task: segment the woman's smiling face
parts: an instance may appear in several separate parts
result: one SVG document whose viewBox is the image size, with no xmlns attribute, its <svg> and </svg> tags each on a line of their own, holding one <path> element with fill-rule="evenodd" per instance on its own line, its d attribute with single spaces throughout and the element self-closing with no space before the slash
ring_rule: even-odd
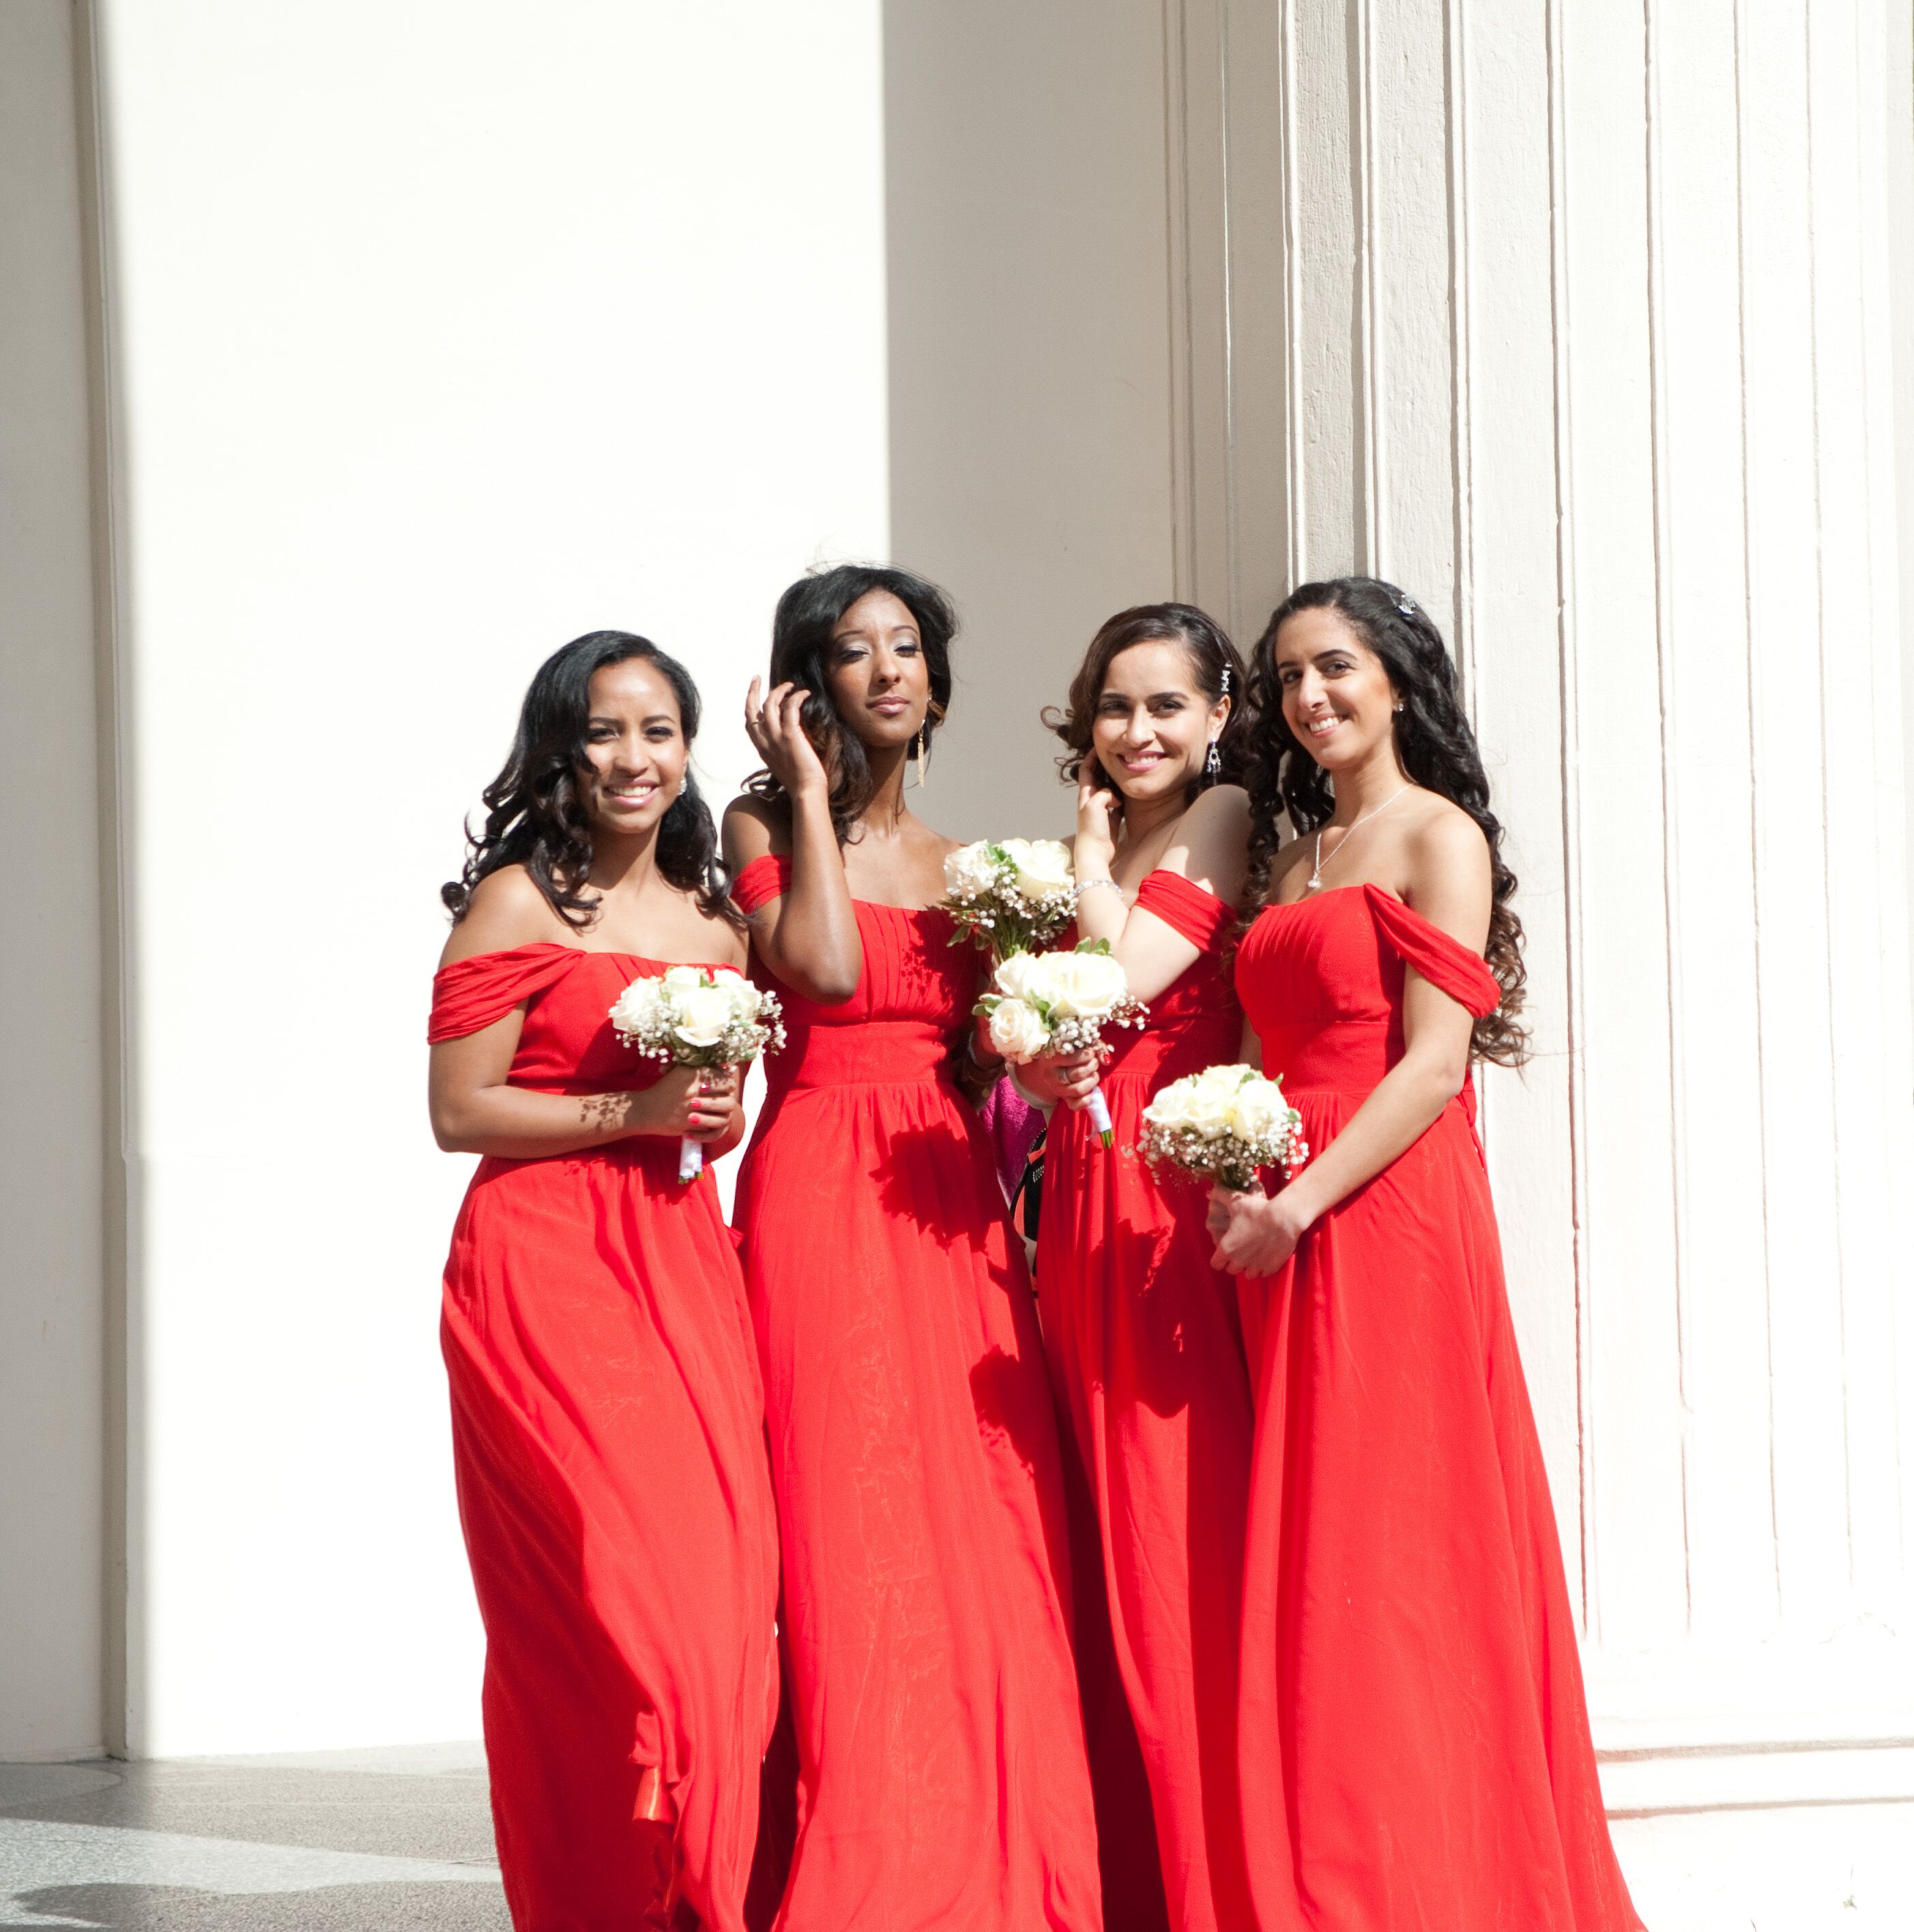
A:
<svg viewBox="0 0 1914 1932">
<path fill-rule="evenodd" d="M 1396 694 L 1382 661 L 1339 611 L 1318 607 L 1297 612 L 1284 620 L 1273 644 L 1273 667 L 1284 718 L 1293 734 L 1321 766 L 1333 773 L 1360 766 L 1393 736 Z"/>
<path fill-rule="evenodd" d="M 598 670 L 591 677 L 581 776 L 581 801 L 591 823 L 602 830 L 623 836 L 654 830 L 682 789 L 690 755 L 677 698 L 671 685 L 654 665 L 642 658 L 632 658 Z"/>
<path fill-rule="evenodd" d="M 1125 798 L 1144 801 L 1182 791 L 1203 775 L 1209 744 L 1220 732 L 1230 710 L 1227 699 L 1214 702 L 1197 686 L 1188 650 L 1176 640 L 1149 639 L 1123 649 L 1110 662 L 1092 724 L 1092 750 L 1099 765 Z"/>
</svg>

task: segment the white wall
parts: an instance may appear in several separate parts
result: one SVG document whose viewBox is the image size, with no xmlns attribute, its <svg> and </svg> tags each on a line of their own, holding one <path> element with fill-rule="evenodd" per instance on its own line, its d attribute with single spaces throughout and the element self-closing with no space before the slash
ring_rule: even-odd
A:
<svg viewBox="0 0 1914 1932">
<path fill-rule="evenodd" d="M 105 1368 L 100 878 L 86 316 L 71 16 L 66 0 L 12 0 L 0 9 L 0 822 L 14 830 L 5 945 L 0 945 L 0 1012 L 7 1015 L 5 1075 L 0 1084 L 0 1759 L 80 1755 L 103 1743 Z"/>
<path fill-rule="evenodd" d="M 1124 606 L 1176 594 L 1161 4 L 1159 0 L 886 0 L 885 14 L 890 315 L 891 518 L 897 560 L 944 583 L 963 616 L 953 708 L 920 808 L 941 830 L 962 837 L 1067 831 L 1074 808 L 1053 763 L 1062 747 L 1041 724 L 1100 622 Z"/>
<path fill-rule="evenodd" d="M 434 1152 L 422 1112 L 423 1023 L 461 810 L 503 755 L 524 683 L 544 654 L 587 627 L 639 628 L 691 663 L 715 713 L 702 760 L 720 798 L 747 764 L 736 716 L 780 588 L 818 555 L 882 554 L 888 542 L 879 21 L 876 0 L 798 10 L 760 0 L 669 8 L 594 0 L 545 10 L 439 0 L 260 8 L 245 0 L 99 0 L 124 765 L 136 1259 L 131 1290 L 129 1745 L 140 1754 L 305 1748 L 474 1735 L 479 1644 L 454 1514 L 436 1325 L 436 1282 L 467 1165 Z"/>
</svg>

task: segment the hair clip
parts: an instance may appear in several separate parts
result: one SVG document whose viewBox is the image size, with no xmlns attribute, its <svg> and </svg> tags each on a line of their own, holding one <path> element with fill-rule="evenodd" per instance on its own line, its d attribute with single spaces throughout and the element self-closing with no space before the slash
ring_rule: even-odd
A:
<svg viewBox="0 0 1914 1932">
<path fill-rule="evenodd" d="M 1401 614 L 1405 616 L 1412 616 L 1417 614 L 1418 608 L 1414 600 L 1406 595 L 1400 595 L 1396 600 L 1396 608 Z"/>
<path fill-rule="evenodd" d="M 1226 664 L 1221 671 L 1220 696 L 1227 697 L 1230 692 L 1230 670 Z"/>
</svg>

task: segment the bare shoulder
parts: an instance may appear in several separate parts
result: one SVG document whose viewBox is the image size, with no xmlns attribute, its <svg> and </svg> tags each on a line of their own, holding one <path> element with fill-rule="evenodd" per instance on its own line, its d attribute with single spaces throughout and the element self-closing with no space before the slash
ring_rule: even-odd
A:
<svg viewBox="0 0 1914 1932">
<path fill-rule="evenodd" d="M 771 802 L 745 793 L 733 799 L 726 808 L 720 833 L 725 864 L 734 873 L 757 859 L 767 856 L 789 856 L 792 848 L 787 815 Z"/>
<path fill-rule="evenodd" d="M 1240 894 L 1245 875 L 1251 822 L 1248 795 L 1241 786 L 1217 785 L 1200 794 L 1183 814 L 1161 862 L 1164 869 L 1177 873 L 1233 904 Z"/>
<path fill-rule="evenodd" d="M 552 908 L 524 865 L 514 864 L 488 874 L 474 889 L 467 911 L 450 934 L 441 956 L 441 965 L 481 954 L 543 942 L 576 944 L 573 932 Z"/>
<path fill-rule="evenodd" d="M 1475 820 L 1457 805 L 1430 794 L 1418 800 L 1418 813 L 1403 830 L 1402 848 L 1407 874 L 1402 896 L 1413 910 L 1477 952 L 1486 943 L 1493 904 L 1491 856 L 1487 840 Z"/>
<path fill-rule="evenodd" d="M 1486 838 L 1474 818 L 1459 806 L 1436 794 L 1423 792 L 1417 800 L 1417 811 L 1405 828 L 1404 844 L 1416 878 L 1433 884 L 1438 878 L 1459 883 L 1478 880 L 1486 886 L 1490 876 L 1490 855 Z"/>
</svg>

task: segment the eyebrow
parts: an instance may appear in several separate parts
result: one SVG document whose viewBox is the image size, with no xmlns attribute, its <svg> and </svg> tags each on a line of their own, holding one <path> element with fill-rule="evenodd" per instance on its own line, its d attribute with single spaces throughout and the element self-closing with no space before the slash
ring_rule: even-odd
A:
<svg viewBox="0 0 1914 1932">
<path fill-rule="evenodd" d="M 657 713 L 650 715 L 639 720 L 642 728 L 663 723 L 677 728 L 681 721 L 672 714 Z M 615 717 L 603 714 L 591 714 L 587 718 L 587 728 L 599 725 L 619 726 L 623 721 Z"/>
</svg>

